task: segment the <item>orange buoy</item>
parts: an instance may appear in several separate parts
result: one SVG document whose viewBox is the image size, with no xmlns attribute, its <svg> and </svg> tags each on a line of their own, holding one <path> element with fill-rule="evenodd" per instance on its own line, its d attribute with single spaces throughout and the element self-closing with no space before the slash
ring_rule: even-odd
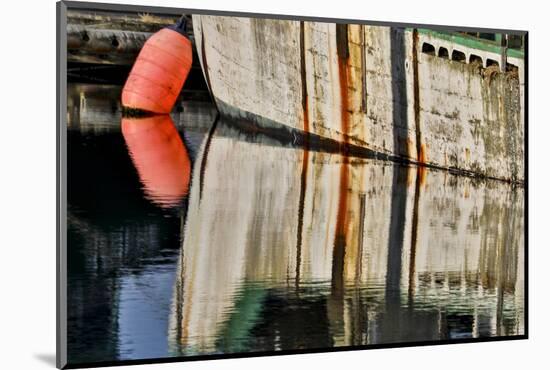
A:
<svg viewBox="0 0 550 370">
<path fill-rule="evenodd" d="M 177 205 L 184 196 L 188 194 L 190 179 L 191 163 L 188 153 L 170 116 L 166 115 L 158 115 L 145 118 L 122 118 L 121 129 L 131 158 L 136 168 L 146 194 L 155 203 L 165 208 Z"/>
<path fill-rule="evenodd" d="M 191 68 L 192 62 L 192 45 L 185 33 L 185 19 L 183 16 L 176 25 L 162 29 L 148 39 L 141 50 L 133 66 L 122 92 L 122 105 L 127 108 L 139 109 L 155 113 L 169 113 L 173 106 L 182 88 Z"/>
</svg>

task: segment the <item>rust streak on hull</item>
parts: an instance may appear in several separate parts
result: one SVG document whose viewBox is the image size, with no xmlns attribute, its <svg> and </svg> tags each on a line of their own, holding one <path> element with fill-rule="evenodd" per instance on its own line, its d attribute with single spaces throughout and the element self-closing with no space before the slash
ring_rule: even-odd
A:
<svg viewBox="0 0 550 370">
<path fill-rule="evenodd" d="M 340 171 L 339 193 L 340 192 L 338 204 L 332 266 L 332 287 L 334 295 L 342 295 L 344 287 L 344 277 L 345 251 L 347 243 L 346 238 L 346 231 L 348 223 L 348 199 L 349 177 L 349 167 L 347 158 L 345 156 Z M 348 29 L 347 25 L 337 25 L 337 30 L 336 34 L 337 40 L 338 62 L 341 102 L 341 131 L 343 135 L 343 149 L 342 154 L 346 155 L 348 151 L 349 133 L 349 103 L 348 88 L 349 62 L 348 39 L 347 35 Z"/>
</svg>

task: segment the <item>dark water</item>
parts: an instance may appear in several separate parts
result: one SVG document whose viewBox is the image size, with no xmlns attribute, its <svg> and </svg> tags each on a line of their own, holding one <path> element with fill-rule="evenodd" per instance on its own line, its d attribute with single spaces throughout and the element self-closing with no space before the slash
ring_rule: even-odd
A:
<svg viewBox="0 0 550 370">
<path fill-rule="evenodd" d="M 428 170 L 298 148 L 258 134 L 248 133 L 221 119 L 211 131 L 215 115 L 209 104 L 186 102 L 182 112 L 173 113 L 171 121 L 152 122 L 149 128 L 140 122 L 121 123 L 116 88 L 70 85 L 68 148 L 68 246 L 69 254 L 68 311 L 69 363 L 74 363 L 218 353 L 261 351 L 520 335 L 524 333 L 524 289 L 523 189 L 492 181 L 481 181 Z M 179 133 L 174 136 L 172 121 Z"/>
</svg>

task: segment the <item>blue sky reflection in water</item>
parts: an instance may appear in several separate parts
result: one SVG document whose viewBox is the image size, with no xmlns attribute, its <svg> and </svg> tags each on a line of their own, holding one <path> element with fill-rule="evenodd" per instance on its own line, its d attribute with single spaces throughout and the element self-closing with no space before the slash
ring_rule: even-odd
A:
<svg viewBox="0 0 550 370">
<path fill-rule="evenodd" d="M 215 113 L 209 104 L 186 102 L 183 111 L 171 115 L 191 163 L 189 190 L 169 206 L 148 192 L 148 181 L 138 169 L 122 134 L 116 87 L 70 84 L 69 88 L 68 179 L 68 344 L 69 363 L 224 353 L 325 347 L 524 334 L 524 290 L 523 189 L 495 181 L 483 181 L 441 172 L 358 158 L 347 158 L 313 149 L 304 156 L 303 149 L 234 127 L 234 123 L 220 120 L 207 141 Z M 345 220 L 344 227 L 337 227 L 338 220 Z"/>
</svg>

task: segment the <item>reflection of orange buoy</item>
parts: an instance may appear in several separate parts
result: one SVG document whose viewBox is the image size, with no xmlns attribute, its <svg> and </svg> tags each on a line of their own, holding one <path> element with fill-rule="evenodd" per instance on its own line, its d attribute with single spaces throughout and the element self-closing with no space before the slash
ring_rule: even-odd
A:
<svg viewBox="0 0 550 370">
<path fill-rule="evenodd" d="M 188 193 L 190 178 L 190 171 L 191 165 L 189 156 L 173 122 L 169 115 L 161 115 L 144 118 L 122 118 L 122 132 L 133 162 L 137 170 L 145 191 L 154 202 L 164 207 L 170 207 L 178 204 L 182 197 Z"/>
<path fill-rule="evenodd" d="M 122 92 L 122 106 L 158 113 L 169 113 L 173 106 L 181 90 L 190 70 L 192 62 L 192 46 L 190 41 L 185 35 L 185 17 L 181 18 L 177 25 L 160 30 L 148 39 L 141 50 L 133 66 Z"/>
</svg>

